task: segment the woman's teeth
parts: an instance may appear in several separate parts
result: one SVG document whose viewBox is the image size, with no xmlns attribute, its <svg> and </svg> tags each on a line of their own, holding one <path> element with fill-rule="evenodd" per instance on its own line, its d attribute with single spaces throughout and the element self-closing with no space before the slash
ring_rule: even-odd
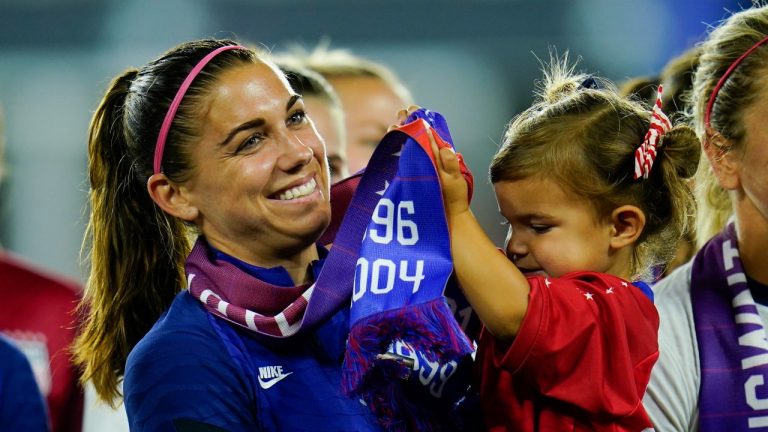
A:
<svg viewBox="0 0 768 432">
<path fill-rule="evenodd" d="M 308 182 L 304 184 L 290 189 L 280 194 L 278 197 L 279 200 L 289 200 L 298 198 L 306 196 L 312 193 L 316 188 L 317 184 L 314 178 Z"/>
</svg>

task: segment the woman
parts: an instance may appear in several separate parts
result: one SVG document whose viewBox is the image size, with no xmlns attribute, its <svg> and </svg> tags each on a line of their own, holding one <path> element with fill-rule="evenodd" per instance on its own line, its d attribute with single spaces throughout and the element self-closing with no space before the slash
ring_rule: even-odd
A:
<svg viewBox="0 0 768 432">
<path fill-rule="evenodd" d="M 307 112 L 325 143 L 332 184 L 350 176 L 346 155 L 346 131 L 344 125 L 344 115 L 339 98 L 335 91 L 323 76 L 301 65 L 300 60 L 289 55 L 282 55 L 271 58 L 285 74 L 294 91 L 302 95 Z"/>
<path fill-rule="evenodd" d="M 334 430 L 353 431 L 378 430 L 378 425 L 365 406 L 341 394 L 340 379 L 348 321 L 348 298 L 315 291 L 314 298 L 323 298 L 323 308 L 306 305 L 327 251 L 314 244 L 330 221 L 329 176 L 324 143 L 304 112 L 303 102 L 272 63 L 231 41 L 205 40 L 180 45 L 138 70 L 132 68 L 113 80 L 92 120 L 89 143 L 91 268 L 83 310 L 87 315 L 85 328 L 75 347 L 86 380 L 92 380 L 99 395 L 108 402 L 116 399 L 119 379 L 124 375 L 125 403 L 132 431 L 179 430 Z M 189 227 L 201 234 L 191 252 L 188 243 Z"/>
<path fill-rule="evenodd" d="M 699 65 L 694 77 L 693 96 L 694 122 L 703 145 L 703 169 L 696 181 L 698 188 L 716 184 L 720 193 L 728 196 L 733 217 L 723 230 L 706 244 L 691 261 L 660 282 L 654 290 L 661 321 L 659 333 L 660 357 L 654 369 L 644 402 L 657 430 L 739 431 L 768 426 L 768 405 L 763 387 L 768 369 L 766 360 L 768 353 L 764 329 L 768 321 L 768 257 L 765 246 L 768 242 L 768 131 L 765 122 L 768 106 L 768 5 L 735 13 L 713 31 L 703 45 Z M 711 204 L 716 201 L 702 200 L 699 218 L 712 218 Z M 719 208 L 713 214 L 723 214 Z"/>
<path fill-rule="evenodd" d="M 405 106 L 412 105 L 413 98 L 408 89 L 396 74 L 385 65 L 363 58 L 343 49 L 330 49 L 326 44 L 321 44 L 303 58 L 303 66 L 320 74 L 328 81 L 339 97 L 343 109 L 346 139 L 345 154 L 350 172 L 355 173 L 366 167 L 380 139 L 394 119 L 392 114 Z"/>
</svg>

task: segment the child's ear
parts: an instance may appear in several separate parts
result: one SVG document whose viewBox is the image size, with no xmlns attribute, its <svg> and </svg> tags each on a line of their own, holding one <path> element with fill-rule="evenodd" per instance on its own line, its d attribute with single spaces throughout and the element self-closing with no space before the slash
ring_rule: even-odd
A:
<svg viewBox="0 0 768 432">
<path fill-rule="evenodd" d="M 727 140 L 715 132 L 708 131 L 702 145 L 704 153 L 709 161 L 715 176 L 720 186 L 726 190 L 733 190 L 738 188 L 740 184 L 737 160 L 733 151 L 724 150 L 729 146 Z"/>
<path fill-rule="evenodd" d="M 643 211 L 634 205 L 626 205 L 615 208 L 611 214 L 611 230 L 610 247 L 617 250 L 632 244 L 638 239 L 642 232 L 646 223 L 646 219 Z"/>
<path fill-rule="evenodd" d="M 153 201 L 165 212 L 180 219 L 190 222 L 194 221 L 198 215 L 198 209 L 190 203 L 187 191 L 181 186 L 171 181 L 163 174 L 159 173 L 151 176 L 147 183 L 147 189 Z"/>
</svg>

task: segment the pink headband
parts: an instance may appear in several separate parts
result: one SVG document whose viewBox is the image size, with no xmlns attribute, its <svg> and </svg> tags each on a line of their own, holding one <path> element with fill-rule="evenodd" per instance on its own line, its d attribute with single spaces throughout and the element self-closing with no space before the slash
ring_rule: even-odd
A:
<svg viewBox="0 0 768 432">
<path fill-rule="evenodd" d="M 635 156 L 635 163 L 634 180 L 641 178 L 647 179 L 657 154 L 657 148 L 661 137 L 672 128 L 671 122 L 662 110 L 661 101 L 663 88 L 659 84 L 657 92 L 657 97 L 652 109 L 652 113 L 649 130 L 647 132 L 641 145 L 636 149 Z"/>
<path fill-rule="evenodd" d="M 759 41 L 733 62 L 720 79 L 714 88 L 709 98 L 705 113 L 705 124 L 707 128 L 711 127 L 710 122 L 712 109 L 716 98 L 719 91 L 729 76 L 746 57 L 768 40 L 768 36 Z"/>
<path fill-rule="evenodd" d="M 215 49 L 198 62 L 188 75 L 178 90 L 167 112 L 162 124 L 156 143 L 154 158 L 153 170 L 154 174 L 160 173 L 163 154 L 167 136 L 172 123 L 178 108 L 185 94 L 193 81 L 200 72 L 215 56 L 224 51 L 235 49 L 243 49 L 242 46 L 231 45 L 233 46 L 225 46 Z"/>
</svg>

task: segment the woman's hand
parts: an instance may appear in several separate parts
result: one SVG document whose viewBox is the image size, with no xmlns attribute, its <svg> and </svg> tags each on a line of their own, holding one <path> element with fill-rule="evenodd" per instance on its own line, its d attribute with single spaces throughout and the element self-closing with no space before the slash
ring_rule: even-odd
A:
<svg viewBox="0 0 768 432">
<path fill-rule="evenodd" d="M 403 109 L 397 112 L 397 123 L 388 127 L 387 132 L 389 132 L 403 125 L 411 114 L 421 108 L 420 106 L 410 105 L 407 109 Z"/>
</svg>

